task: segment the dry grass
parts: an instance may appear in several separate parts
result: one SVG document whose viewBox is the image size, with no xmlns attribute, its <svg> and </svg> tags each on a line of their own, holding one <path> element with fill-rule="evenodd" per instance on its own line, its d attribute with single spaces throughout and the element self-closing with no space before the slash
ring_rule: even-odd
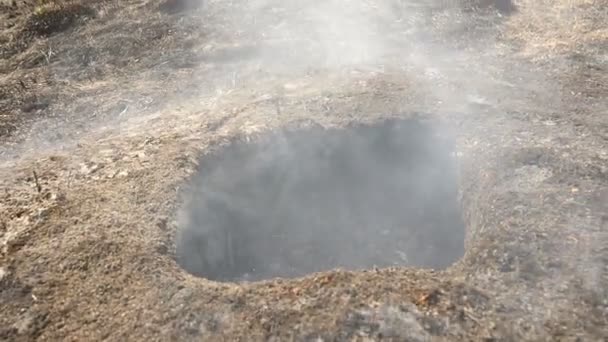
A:
<svg viewBox="0 0 608 342">
<path fill-rule="evenodd" d="M 608 42 L 608 0 L 517 0 L 516 4 L 518 11 L 507 22 L 507 36 L 523 44 L 525 54 L 531 56 L 542 56 L 550 54 L 574 52 L 596 47 L 605 46 Z"/>
<path fill-rule="evenodd" d="M 26 24 L 26 30 L 40 36 L 44 36 L 63 31 L 71 27 L 81 19 L 95 17 L 95 10 L 91 7 L 80 2 L 45 1 L 36 7 L 34 11 L 30 16 Z"/>
</svg>

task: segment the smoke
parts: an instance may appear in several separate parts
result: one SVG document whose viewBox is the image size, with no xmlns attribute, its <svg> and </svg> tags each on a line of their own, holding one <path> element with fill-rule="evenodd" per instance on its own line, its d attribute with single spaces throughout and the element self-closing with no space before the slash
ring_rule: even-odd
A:
<svg viewBox="0 0 608 342">
<path fill-rule="evenodd" d="M 235 27 L 238 44 L 231 47 L 238 54 L 243 44 L 250 46 L 247 56 L 242 55 L 244 63 L 234 63 L 234 69 L 245 87 L 258 82 L 260 70 L 272 75 L 290 78 L 305 76 L 311 73 L 339 73 L 354 69 L 401 72 L 426 94 L 424 100 L 436 110 L 467 112 L 479 110 L 478 106 L 498 106 L 496 94 L 514 90 L 513 84 L 505 74 L 508 69 L 499 56 L 508 49 L 499 43 L 497 25 L 504 17 L 499 11 L 490 9 L 472 14 L 465 12 L 470 1 L 418 1 L 414 0 L 364 1 L 347 0 L 303 1 L 254 0 L 229 2 L 233 7 L 224 12 L 229 27 Z M 210 4 L 226 4 L 226 2 L 213 2 Z"/>
<path fill-rule="evenodd" d="M 348 77 L 349 70 L 372 70 L 376 72 L 398 73 L 405 81 L 416 85 L 416 92 L 422 95 L 417 104 L 430 110 L 457 113 L 472 116 L 521 110 L 535 111 L 537 105 L 560 107 L 559 86 L 548 81 L 546 77 L 521 61 L 506 57 L 513 54 L 511 45 L 501 42 L 499 25 L 506 15 L 490 8 L 472 14 L 467 12 L 467 5 L 476 1 L 418 1 L 414 0 L 364 1 L 335 0 L 321 1 L 296 1 L 258 0 L 257 1 L 209 2 L 210 6 L 229 6 L 224 12 L 227 27 L 233 28 L 232 41 L 210 48 L 219 59 L 227 54 L 217 53 L 217 49 L 234 51 L 226 60 L 230 75 L 238 74 L 239 82 L 233 82 L 233 86 L 256 90 L 264 81 L 273 80 L 280 87 L 286 82 L 313 74 L 333 73 Z M 193 227 L 206 228 L 224 224 L 223 219 L 215 217 L 216 222 L 207 222 L 208 218 L 187 218 L 182 218 L 182 224 L 188 230 L 181 238 L 190 243 L 199 240 L 191 235 Z M 266 156 L 274 156 L 284 149 L 290 150 L 289 143 L 274 139 L 270 154 L 251 152 L 262 160 Z M 192 201 L 185 209 L 208 213 L 212 205 L 199 198 Z M 226 242 L 223 242 L 208 260 L 217 265 L 224 265 Z M 238 213 L 246 210 L 246 205 L 231 195 L 223 200 Z M 283 161 L 284 165 L 274 160 L 268 165 L 278 165 L 293 173 L 302 172 L 294 161 Z M 283 221 L 306 230 L 310 223 L 304 218 L 288 217 Z M 291 185 L 279 182 L 263 188 L 272 193 L 281 192 Z M 209 276 L 205 265 L 184 265 L 189 271 Z M 324 140 L 308 139 L 307 144 L 322 151 Z M 210 273 L 218 278 L 235 276 L 229 266 L 227 274 L 215 270 Z M 325 207 L 351 214 L 358 211 L 347 205 L 346 209 L 329 205 Z M 434 179 L 416 178 L 422 188 L 430 187 Z M 372 161 L 372 156 L 363 150 L 354 159 Z M 360 227 L 360 222 L 353 221 L 348 224 L 337 222 L 336 227 Z M 321 161 L 313 159 L 308 166 L 315 170 L 322 169 Z M 513 10 L 509 1 L 499 1 L 503 9 Z M 368 213 L 367 219 L 383 220 L 373 213 Z M 194 256 L 200 252 L 200 245 L 192 247 Z M 196 262 L 206 259 L 196 256 L 187 262 Z M 242 222 L 235 222 L 232 227 L 248 226 Z M 375 169 L 377 178 L 382 178 L 385 174 Z M 299 270 L 317 270 L 310 265 Z M 368 195 L 373 198 L 378 192 L 370 190 Z M 487 125 L 492 126 L 492 118 L 488 118 Z M 234 168 L 243 168 L 242 164 L 236 163 Z M 362 235 L 372 237 L 371 230 Z M 213 195 L 223 197 L 225 193 L 220 192 Z M 213 237 L 227 242 L 224 237 Z M 263 208 L 262 213 L 272 214 Z M 211 193 L 201 195 L 204 199 Z M 181 251 L 188 254 L 187 247 Z"/>
<path fill-rule="evenodd" d="M 385 50 L 383 42 L 378 36 L 379 32 L 374 29 L 374 19 L 379 19 L 370 3 L 358 1 L 313 1 L 309 2 L 289 1 L 262 1 L 247 2 L 236 12 L 239 22 L 235 25 L 246 25 L 246 34 L 269 44 L 260 48 L 260 55 L 267 66 L 273 63 L 295 66 L 306 66 L 318 68 L 336 68 L 351 65 L 375 63 L 379 60 Z"/>
<path fill-rule="evenodd" d="M 181 264 L 187 271 L 216 280 L 261 279 L 276 276 L 297 276 L 336 267 L 355 269 L 376 266 L 407 265 L 441 268 L 447 267 L 462 255 L 464 230 L 457 202 L 455 166 L 450 159 L 451 148 L 431 138 L 435 134 L 417 123 L 392 124 L 350 131 L 308 132 L 300 135 L 281 132 L 250 146 L 237 144 L 203 161 L 204 165 L 192 182 L 194 188 L 180 214 L 177 253 Z M 242 60 L 230 58 L 231 65 L 244 81 L 241 87 L 250 87 L 260 81 L 257 77 L 260 70 L 277 77 L 279 83 L 314 73 L 335 73 L 345 75 L 352 69 L 392 70 L 415 82 L 426 96 L 421 101 L 434 110 L 474 112 L 479 105 L 486 105 L 496 84 L 485 67 L 482 54 L 461 49 L 458 40 L 447 43 L 469 25 L 459 7 L 413 1 L 295 1 L 259 0 L 234 2 L 226 14 L 231 27 L 241 28 L 233 51 L 247 51 Z M 470 46 L 483 47 L 492 37 L 486 32 Z M 485 27 L 478 25 L 476 29 L 482 32 Z M 243 49 L 244 40 L 251 46 Z"/>
<path fill-rule="evenodd" d="M 439 268 L 445 268 L 462 256 L 464 248 L 464 229 L 457 200 L 456 165 L 450 139 L 418 121 L 387 121 L 381 124 L 338 130 L 327 130 L 319 128 L 275 132 L 254 142 L 236 142 L 203 160 L 201 168 L 190 184 L 194 188 L 180 214 L 177 252 L 180 263 L 187 271 L 215 280 L 261 279 L 275 277 L 289 277 L 336 268 L 356 269 L 405 265 Z"/>
<path fill-rule="evenodd" d="M 366 1 L 344 0 L 313 1 L 247 0 L 236 1 L 210 0 L 201 9 L 216 16 L 213 24 L 202 23 L 201 30 L 211 30 L 212 34 L 197 35 L 190 32 L 183 35 L 193 43 L 190 50 L 180 51 L 184 55 L 192 54 L 200 66 L 191 72 L 202 80 L 197 91 L 182 91 L 185 101 L 193 100 L 187 96 L 211 97 L 220 96 L 228 89 L 255 89 L 261 83 L 274 79 L 288 80 L 316 73 L 347 73 L 352 69 L 401 71 L 426 94 L 423 100 L 434 106 L 434 110 L 458 111 L 467 112 L 472 105 L 487 105 L 493 97 L 492 90 L 501 84 L 490 72 L 488 61 L 481 58 L 486 47 L 495 43 L 492 25 L 482 20 L 471 22 L 471 17 L 463 14 L 459 1 L 420 1 L 412 0 Z M 119 103 L 114 109 L 110 104 L 88 109 L 87 102 L 92 98 L 86 97 L 69 120 L 53 119 L 33 125 L 30 143 L 35 141 L 51 146 L 58 146 L 72 136 L 79 136 L 100 126 L 116 126 L 130 117 L 140 115 L 148 105 L 134 106 L 143 101 L 137 91 L 120 93 L 120 100 L 131 104 L 125 112 Z M 95 47 L 101 44 L 102 48 L 86 52 L 98 65 L 111 62 L 107 55 L 115 54 L 125 60 L 142 59 L 155 56 L 159 59 L 149 63 L 154 66 L 141 77 L 164 77 L 169 60 L 154 51 L 143 53 L 133 47 L 118 50 L 114 38 L 92 36 L 90 45 Z M 73 69 L 72 52 L 56 50 L 53 58 L 60 61 L 57 67 L 49 67 L 56 82 L 62 82 Z M 173 21 L 170 29 L 181 34 L 180 29 L 191 31 L 195 24 L 186 16 Z M 461 32 L 472 29 L 481 33 L 463 44 Z M 132 35 L 138 39 L 146 38 L 139 26 L 137 32 L 120 32 L 120 37 Z M 153 24 L 162 27 L 161 20 L 155 16 Z M 168 95 L 169 100 L 176 100 L 180 93 Z M 94 68 L 87 64 L 85 75 L 91 73 Z M 477 48 L 475 52 L 465 50 L 463 46 Z M 168 55 L 180 54 L 172 51 Z M 175 56 L 182 60 L 187 57 Z"/>
</svg>

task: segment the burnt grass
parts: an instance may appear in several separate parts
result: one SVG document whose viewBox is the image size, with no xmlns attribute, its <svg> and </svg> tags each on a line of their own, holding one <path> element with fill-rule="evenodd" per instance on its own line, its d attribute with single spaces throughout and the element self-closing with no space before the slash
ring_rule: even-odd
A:
<svg viewBox="0 0 608 342">
<path fill-rule="evenodd" d="M 121 11 L 121 6 L 111 2 L 90 3 L 86 2 L 54 2 L 43 6 L 32 6 L 24 3 L 14 7 L 5 7 L 7 11 L 2 14 L 6 20 L 4 35 L 0 35 L 0 57 L 0 71 L 8 75 L 0 91 L 0 111 L 5 114 L 0 117 L 0 136 L 5 139 L 22 140 L 16 133 L 20 126 L 25 132 L 38 120 L 49 118 L 73 125 L 77 129 L 86 126 L 93 120 L 111 119 L 121 112 L 122 103 L 108 103 L 96 108 L 87 105 L 102 93 L 111 93 L 122 99 L 132 98 L 134 93 L 143 93 L 138 89 L 125 89 L 122 84 L 134 76 L 158 84 L 172 75 L 176 71 L 195 68 L 200 62 L 200 53 L 193 54 L 190 50 L 207 36 L 206 29 L 199 23 L 207 21 L 202 15 L 190 12 L 195 17 L 185 22 L 170 14 L 153 16 L 144 26 L 137 22 L 138 11 Z M 140 11 L 151 11 L 158 14 L 160 3 L 148 5 Z M 132 109 L 145 110 L 151 105 L 147 103 L 131 105 Z M 96 87 L 95 83 L 104 83 L 103 87 Z M 75 92 L 75 86 L 81 90 Z"/>
<path fill-rule="evenodd" d="M 569 54 L 523 57 L 502 55 L 497 63 L 518 87 L 505 86 L 489 103 L 469 104 L 467 112 L 433 110 L 424 89 L 398 70 L 341 70 L 328 76 L 325 70 L 312 70 L 301 78 L 256 70 L 255 35 L 224 20 L 239 4 L 234 2 L 150 1 L 61 2 L 35 13 L 36 3 L 0 4 L 0 262 L 0 340 L 252 340 L 256 341 L 445 340 L 603 340 L 608 322 L 608 171 L 606 167 L 606 68 L 601 45 Z M 220 248 L 215 266 L 200 256 L 210 238 L 199 229 L 220 232 L 229 220 L 238 234 L 250 227 L 266 234 L 235 238 L 237 254 Z M 458 1 L 465 18 L 480 16 L 491 26 L 519 13 L 503 1 Z M 293 224 L 326 235 L 335 225 L 334 239 L 290 240 L 289 233 L 276 240 L 268 239 Z M 407 126 L 392 144 L 420 147 L 414 151 L 393 147 L 382 127 L 396 121 Z M 294 180 L 286 201 L 276 201 L 275 178 Z M 403 184 L 396 174 L 414 164 L 413 172 L 428 178 Z M 377 223 L 408 228 L 383 237 L 374 235 Z M 292 266 L 247 273 L 287 256 Z M 376 147 L 352 141 L 364 130 L 378 138 Z M 449 141 L 436 140 L 427 127 L 448 127 Z M 280 207 L 286 225 L 269 225 L 269 212 Z M 552 89 L 535 89 L 533 71 L 542 75 Z M 216 103 L 200 94 L 229 88 Z M 209 201 L 212 187 L 228 199 L 225 203 Z M 312 212 L 326 211 L 325 222 L 308 222 Z M 270 156 L 256 172 L 245 172 L 247 165 L 259 165 L 260 155 Z M 326 178 L 316 176 L 314 164 L 327 164 Z M 284 97 L 271 97 L 278 85 L 289 84 Z M 455 240 L 434 232 L 458 228 Z M 275 153 L 281 143 L 299 153 Z M 355 162 L 360 155 L 377 158 L 376 163 Z M 423 185 L 432 180 L 436 187 L 429 193 Z M 341 149 L 320 150 L 318 142 Z M 257 205 L 257 215 L 240 209 Z M 247 68 L 254 70 L 249 75 L 233 74 Z M 391 153 L 362 153 L 377 148 Z M 429 36 L 439 40 L 441 35 L 429 29 Z M 393 251 L 410 243 L 402 255 Z M 301 91 L 299 83 L 316 85 Z M 247 205 L 230 207 L 244 198 Z M 406 210 L 395 203 L 410 203 Z M 287 210 L 299 206 L 310 211 Z M 371 217 L 371 225 L 358 224 Z M 225 43 L 229 48 L 208 47 Z M 432 122 L 425 127 L 412 122 Z M 417 233 L 415 242 L 405 237 Z M 350 215 L 332 216 L 341 210 Z"/>
</svg>

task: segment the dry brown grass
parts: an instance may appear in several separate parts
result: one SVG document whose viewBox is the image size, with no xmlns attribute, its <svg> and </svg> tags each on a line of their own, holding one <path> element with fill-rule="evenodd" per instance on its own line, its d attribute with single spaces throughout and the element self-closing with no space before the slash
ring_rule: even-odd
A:
<svg viewBox="0 0 608 342">
<path fill-rule="evenodd" d="M 78 2 L 45 1 L 36 7 L 34 11 L 28 19 L 26 29 L 34 34 L 44 36 L 63 31 L 75 24 L 79 19 L 94 17 L 95 13 L 94 9 L 85 4 Z"/>
<path fill-rule="evenodd" d="M 507 22 L 507 36 L 523 44 L 525 54 L 532 56 L 542 56 L 550 54 L 574 52 L 608 44 L 608 0 L 515 0 L 518 11 Z"/>
</svg>

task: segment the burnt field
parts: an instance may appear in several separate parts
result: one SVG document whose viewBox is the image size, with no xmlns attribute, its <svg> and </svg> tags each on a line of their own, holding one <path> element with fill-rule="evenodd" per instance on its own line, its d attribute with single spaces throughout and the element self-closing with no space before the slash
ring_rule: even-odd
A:
<svg viewBox="0 0 608 342">
<path fill-rule="evenodd" d="M 608 58 L 606 1 L 311 1 L 141 1 L 2 1 L 0 9 L 0 340 L 152 340 L 255 341 L 603 340 L 608 320 Z"/>
</svg>

